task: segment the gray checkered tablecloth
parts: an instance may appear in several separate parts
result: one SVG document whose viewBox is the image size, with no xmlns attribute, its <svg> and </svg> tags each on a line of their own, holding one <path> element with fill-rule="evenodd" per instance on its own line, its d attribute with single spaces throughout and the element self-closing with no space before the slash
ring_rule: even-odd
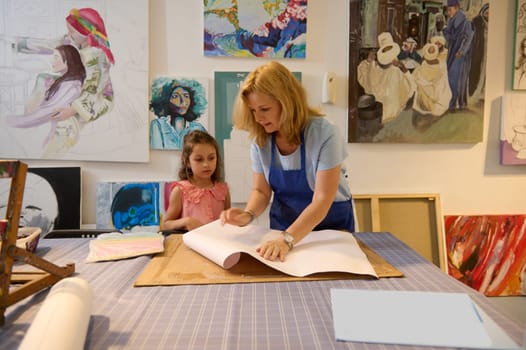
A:
<svg viewBox="0 0 526 350">
<path fill-rule="evenodd" d="M 94 291 L 93 306 L 85 349 L 238 349 L 242 350 L 255 349 L 318 349 L 322 350 L 339 349 L 415 349 L 415 347 L 349 342 L 337 342 L 334 337 L 330 293 L 331 288 L 366 289 L 379 289 L 403 291 L 431 291 L 468 293 L 519 345 L 523 343 L 523 330 L 518 323 L 502 314 L 486 297 L 450 277 L 389 233 L 356 233 L 357 237 L 406 275 L 402 278 L 395 278 L 289 282 L 145 287 L 133 287 L 134 282 L 151 258 L 146 256 L 112 262 L 84 263 L 88 253 L 88 239 L 81 238 L 67 239 L 44 239 L 39 243 L 38 254 L 59 265 L 74 262 L 78 276 L 87 280 Z M 16 349 L 46 297 L 46 290 L 8 308 L 6 314 L 6 323 L 0 330 L 0 349 Z"/>
</svg>

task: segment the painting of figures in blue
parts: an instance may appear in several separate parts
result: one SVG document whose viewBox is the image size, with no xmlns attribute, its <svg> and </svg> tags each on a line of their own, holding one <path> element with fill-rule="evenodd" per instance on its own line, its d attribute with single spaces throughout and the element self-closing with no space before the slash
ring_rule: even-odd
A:
<svg viewBox="0 0 526 350">
<path fill-rule="evenodd" d="M 97 200 L 96 227 L 99 229 L 113 229 L 123 231 L 131 231 L 135 228 L 136 229 L 156 231 L 159 230 L 161 217 L 159 204 L 160 202 L 160 184 L 156 182 L 122 183 L 114 183 L 106 182 L 104 183 L 97 183 Z"/>
<path fill-rule="evenodd" d="M 262 57 L 285 58 L 306 58 L 307 0 L 204 0 L 204 56 Z"/>
</svg>

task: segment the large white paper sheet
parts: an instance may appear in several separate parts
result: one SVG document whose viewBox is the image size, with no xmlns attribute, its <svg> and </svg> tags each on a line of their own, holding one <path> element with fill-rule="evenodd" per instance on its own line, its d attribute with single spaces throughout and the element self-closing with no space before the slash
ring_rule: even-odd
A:
<svg viewBox="0 0 526 350">
<path fill-rule="evenodd" d="M 472 348 L 487 349 L 519 349 L 518 345 L 511 340 L 472 300 L 467 294 L 459 293 L 369 290 L 331 289 L 331 297 L 335 336 L 337 340 L 375 343 Z"/>
<path fill-rule="evenodd" d="M 343 272 L 378 277 L 374 269 L 352 234 L 347 232 L 334 230 L 324 230 L 311 232 L 305 238 L 301 240 L 287 256 L 284 262 L 267 260 L 259 256 L 255 249 L 263 242 L 280 236 L 280 231 L 272 230 L 256 225 L 249 225 L 242 227 L 227 224 L 221 225 L 221 221 L 217 220 L 206 225 L 200 227 L 183 235 L 183 240 L 186 245 L 214 262 L 223 268 L 228 269 L 235 265 L 239 260 L 241 253 L 247 253 L 267 265 L 286 274 L 298 277 L 303 277 L 311 274 L 323 272 Z"/>
</svg>

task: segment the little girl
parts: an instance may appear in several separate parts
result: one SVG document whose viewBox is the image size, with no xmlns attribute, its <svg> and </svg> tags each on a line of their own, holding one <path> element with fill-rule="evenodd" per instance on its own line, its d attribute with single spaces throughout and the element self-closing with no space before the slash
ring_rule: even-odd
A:
<svg viewBox="0 0 526 350">
<path fill-rule="evenodd" d="M 179 175 L 180 181 L 173 182 L 169 200 L 169 205 L 163 221 L 163 229 L 172 230 L 182 229 L 191 230 L 218 219 L 221 212 L 226 209 L 230 208 L 230 196 L 227 184 L 222 181 L 222 164 L 217 141 L 205 131 L 195 130 L 184 136 Z"/>
</svg>

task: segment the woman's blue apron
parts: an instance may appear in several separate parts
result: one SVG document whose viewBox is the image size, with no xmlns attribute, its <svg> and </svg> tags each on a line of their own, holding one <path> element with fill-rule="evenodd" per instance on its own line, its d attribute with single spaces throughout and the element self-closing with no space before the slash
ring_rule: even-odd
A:
<svg viewBox="0 0 526 350">
<path fill-rule="evenodd" d="M 274 194 L 273 201 L 270 210 L 270 228 L 278 230 L 286 230 L 296 219 L 307 206 L 311 203 L 314 192 L 308 184 L 306 172 L 305 147 L 304 137 L 302 132 L 300 149 L 301 155 L 301 168 L 296 170 L 284 170 L 275 164 L 275 134 L 272 135 L 272 139 L 271 162 L 269 172 L 269 182 Z M 326 229 L 347 230 L 354 233 L 354 216 L 353 212 L 352 199 L 345 201 L 333 202 L 326 217 L 313 230 L 321 230 Z"/>
</svg>

